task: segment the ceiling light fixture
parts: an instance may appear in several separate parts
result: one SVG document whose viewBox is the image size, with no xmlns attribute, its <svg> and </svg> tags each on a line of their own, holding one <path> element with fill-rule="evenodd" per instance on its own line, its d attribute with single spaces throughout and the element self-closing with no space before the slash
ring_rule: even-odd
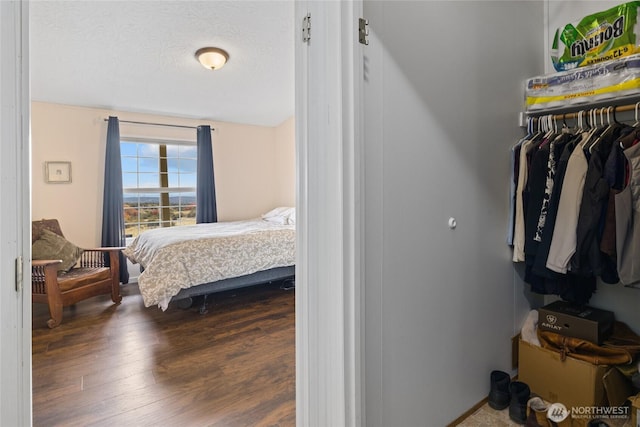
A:
<svg viewBox="0 0 640 427">
<path fill-rule="evenodd" d="M 199 62 L 206 68 L 212 70 L 217 70 L 223 67 L 227 61 L 229 57 L 228 53 L 222 49 L 217 48 L 213 47 L 206 47 L 197 50 L 195 55 Z"/>
</svg>

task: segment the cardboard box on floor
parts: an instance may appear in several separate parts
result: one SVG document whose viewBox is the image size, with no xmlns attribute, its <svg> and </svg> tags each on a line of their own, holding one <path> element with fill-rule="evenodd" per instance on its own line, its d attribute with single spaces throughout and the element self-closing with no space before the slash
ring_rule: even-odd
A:
<svg viewBox="0 0 640 427">
<path fill-rule="evenodd" d="M 632 422 L 631 427 L 636 427 L 640 426 L 640 394 L 637 395 L 629 398 L 632 404 L 631 410 L 632 420 Z"/>
<path fill-rule="evenodd" d="M 563 403 L 570 412 L 572 407 L 603 406 L 621 406 L 631 393 L 630 385 L 617 369 L 604 365 L 594 365 L 588 362 L 568 357 L 562 362 L 560 353 L 539 347 L 520 340 L 518 352 L 518 380 L 528 384 L 532 392 L 538 395 L 550 403 Z"/>
</svg>

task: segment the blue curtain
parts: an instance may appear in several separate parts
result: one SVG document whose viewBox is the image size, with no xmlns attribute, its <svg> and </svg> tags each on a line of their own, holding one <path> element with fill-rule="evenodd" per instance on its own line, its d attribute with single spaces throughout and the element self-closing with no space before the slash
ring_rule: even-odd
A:
<svg viewBox="0 0 640 427">
<path fill-rule="evenodd" d="M 196 207 L 196 223 L 206 223 L 217 222 L 217 214 L 213 160 L 211 134 L 211 130 L 210 126 L 203 125 L 197 127 L 197 184 Z"/>
<path fill-rule="evenodd" d="M 106 147 L 103 204 L 102 235 L 101 244 L 105 247 L 122 247 L 126 245 L 123 209 L 123 195 L 122 172 L 120 149 L 120 143 L 119 122 L 117 117 L 110 116 L 108 120 L 108 125 Z M 128 283 L 129 277 L 126 259 L 124 255 L 120 252 L 120 281 L 125 284 Z"/>
</svg>

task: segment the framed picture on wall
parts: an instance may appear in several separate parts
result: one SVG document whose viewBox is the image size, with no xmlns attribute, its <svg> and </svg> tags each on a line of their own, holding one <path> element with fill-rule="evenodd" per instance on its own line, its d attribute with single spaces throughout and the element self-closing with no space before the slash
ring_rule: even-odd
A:
<svg viewBox="0 0 640 427">
<path fill-rule="evenodd" d="M 47 183 L 71 183 L 71 162 L 65 161 L 46 161 L 45 164 L 45 179 Z"/>
</svg>

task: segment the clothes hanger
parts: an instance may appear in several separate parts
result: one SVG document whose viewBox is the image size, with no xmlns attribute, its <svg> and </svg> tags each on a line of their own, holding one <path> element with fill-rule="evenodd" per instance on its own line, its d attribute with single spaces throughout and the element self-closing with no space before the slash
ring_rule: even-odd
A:
<svg viewBox="0 0 640 427">
<path fill-rule="evenodd" d="M 613 106 L 612 109 L 614 123 L 618 125 L 621 125 L 621 123 L 617 120 L 616 113 L 617 106 Z"/>
<path fill-rule="evenodd" d="M 586 149 L 587 145 L 593 141 L 595 133 L 598 129 L 597 122 L 597 116 L 596 109 L 591 109 L 587 111 L 588 117 L 587 121 L 588 127 L 587 133 L 588 131 L 587 137 L 582 141 L 581 145 L 580 145 L 582 149 Z"/>
<path fill-rule="evenodd" d="M 533 124 L 534 122 L 534 118 L 532 117 L 527 117 L 526 122 L 526 126 L 527 132 L 525 136 L 518 141 L 511 147 L 513 151 L 516 147 L 520 146 L 527 141 L 530 141 L 534 136 L 534 128 Z"/>
<path fill-rule="evenodd" d="M 584 110 L 580 110 L 577 114 L 577 124 L 578 128 L 576 132 L 577 133 L 582 133 L 585 131 L 584 124 L 584 120 L 585 112 Z"/>
<path fill-rule="evenodd" d="M 564 113 L 562 117 L 562 120 L 563 124 L 562 129 L 563 133 L 577 134 L 578 128 L 572 129 L 568 124 L 566 120 L 566 113 Z"/>
<path fill-rule="evenodd" d="M 546 139 L 550 139 L 553 135 L 554 134 L 553 127 L 553 116 L 551 115 L 546 115 L 545 118 L 544 122 L 545 132 L 545 137 Z"/>
<path fill-rule="evenodd" d="M 605 129 L 604 116 L 603 118 L 605 108 L 604 107 L 600 109 L 600 116 L 601 124 L 600 129 L 604 128 L 604 130 L 600 132 L 599 136 L 595 140 L 588 148 L 590 154 L 594 149 L 603 138 L 605 136 L 612 131 L 613 127 L 611 124 L 610 119 L 609 112 L 611 107 L 606 107 L 607 117 L 607 124 Z"/>
<path fill-rule="evenodd" d="M 640 102 L 637 102 L 634 109 L 635 123 L 631 126 L 636 127 L 640 125 L 639 115 L 639 112 Z"/>
</svg>

